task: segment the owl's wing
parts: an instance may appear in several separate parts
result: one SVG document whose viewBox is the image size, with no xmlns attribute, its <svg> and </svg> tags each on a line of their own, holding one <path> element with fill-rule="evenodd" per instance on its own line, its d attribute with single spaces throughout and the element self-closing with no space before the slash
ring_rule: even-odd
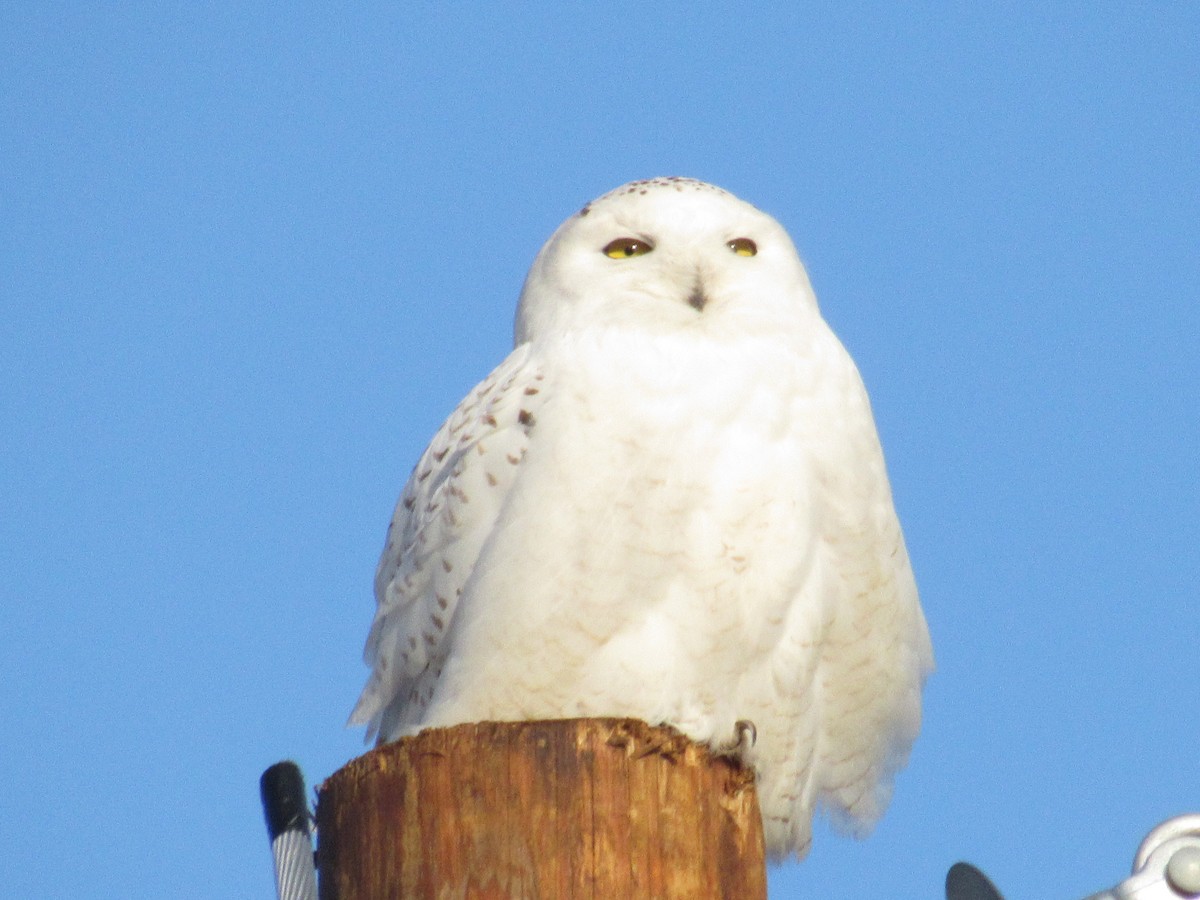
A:
<svg viewBox="0 0 1200 900">
<path fill-rule="evenodd" d="M 401 736 L 407 728 L 418 724 L 439 676 L 448 650 L 446 638 L 464 587 L 521 468 L 536 413 L 540 406 L 542 373 L 532 361 L 528 344 L 519 346 L 461 402 L 439 430 L 414 469 L 398 501 L 375 577 L 376 613 L 363 655 L 372 672 L 348 723 L 368 726 L 367 741 L 376 735 L 381 743 Z"/>
<path fill-rule="evenodd" d="M 826 581 L 837 595 L 836 612 L 826 631 L 815 692 L 822 711 L 814 772 L 823 798 L 836 823 L 859 833 L 878 819 L 889 801 L 894 774 L 904 765 L 920 724 L 920 691 L 934 664 L 930 639 L 888 481 L 884 459 L 865 388 L 854 365 L 846 355 L 838 389 L 829 391 L 834 410 L 840 411 L 840 428 L 821 465 L 825 526 L 822 541 Z"/>
<path fill-rule="evenodd" d="M 920 723 L 920 688 L 933 663 L 929 637 L 889 485 L 884 458 L 865 389 L 854 363 L 829 332 L 809 387 L 797 397 L 792 419 L 800 425 L 795 439 L 807 459 L 799 475 L 809 480 L 808 509 L 814 529 L 808 562 L 799 572 L 781 638 L 767 658 L 771 677 L 749 698 L 744 715 L 759 724 L 761 739 L 755 749 L 760 775 L 758 790 L 770 856 L 807 853 L 814 810 L 821 806 L 837 826 L 861 836 L 878 819 L 889 801 L 894 773 L 903 765 Z"/>
</svg>

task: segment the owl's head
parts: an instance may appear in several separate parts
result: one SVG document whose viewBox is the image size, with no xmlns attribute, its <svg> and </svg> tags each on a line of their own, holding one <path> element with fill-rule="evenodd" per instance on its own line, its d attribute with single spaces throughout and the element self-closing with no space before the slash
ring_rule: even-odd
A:
<svg viewBox="0 0 1200 900">
<path fill-rule="evenodd" d="M 557 229 L 537 256 L 526 279 L 517 313 L 516 343 L 596 327 L 678 332 L 679 328 L 718 332 L 723 336 L 806 327 L 818 313 L 808 279 L 789 236 L 773 218 L 718 187 L 687 178 L 662 178 L 628 183 L 586 205 Z"/>
</svg>

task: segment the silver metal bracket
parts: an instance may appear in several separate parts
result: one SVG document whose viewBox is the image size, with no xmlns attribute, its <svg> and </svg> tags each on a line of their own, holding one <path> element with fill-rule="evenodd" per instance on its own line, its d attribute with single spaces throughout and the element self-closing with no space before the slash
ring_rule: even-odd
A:
<svg viewBox="0 0 1200 900">
<path fill-rule="evenodd" d="M 1109 890 L 1088 896 L 1085 900 L 1182 900 L 1186 898 L 1200 898 L 1200 814 L 1187 814 L 1170 819 L 1155 827 L 1142 842 L 1136 854 L 1132 876 Z M 946 900 L 1003 900 L 1001 894 L 977 868 L 966 863 L 956 863 L 949 872 L 946 883 Z"/>
<path fill-rule="evenodd" d="M 1143 841 L 1137 852 L 1132 876 L 1108 891 L 1092 895 L 1084 900 L 1175 900 L 1200 896 L 1200 814 L 1188 814 L 1168 820 L 1152 830 Z"/>
</svg>

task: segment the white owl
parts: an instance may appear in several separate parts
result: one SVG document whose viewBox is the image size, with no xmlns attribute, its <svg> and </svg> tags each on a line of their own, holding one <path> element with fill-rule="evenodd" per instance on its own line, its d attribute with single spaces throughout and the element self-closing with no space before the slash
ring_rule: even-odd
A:
<svg viewBox="0 0 1200 900">
<path fill-rule="evenodd" d="M 351 718 L 384 743 L 423 729 L 475 721 L 622 715 L 667 724 L 719 749 L 734 747 L 741 719 L 754 723 L 757 742 L 742 754 L 756 768 L 768 850 L 774 856 L 807 852 L 814 808 L 822 806 L 842 825 L 864 832 L 881 814 L 920 725 L 920 688 L 932 665 L 932 652 L 864 386 L 852 361 L 824 321 L 790 238 L 774 219 L 717 187 L 685 178 L 664 178 L 627 184 L 585 206 L 554 233 L 533 263 L 519 302 L 513 352 L 461 402 L 421 457 L 397 505 L 374 582 L 378 606 L 364 654 L 373 671 Z"/>
</svg>

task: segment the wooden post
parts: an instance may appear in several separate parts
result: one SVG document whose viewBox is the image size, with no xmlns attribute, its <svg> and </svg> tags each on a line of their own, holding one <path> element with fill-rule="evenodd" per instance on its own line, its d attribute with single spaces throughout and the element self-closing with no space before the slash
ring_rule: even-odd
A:
<svg viewBox="0 0 1200 900">
<path fill-rule="evenodd" d="M 671 729 L 629 719 L 574 719 L 507 723 L 490 722 L 430 730 L 374 750 L 350 762 L 320 786 L 317 811 L 320 900 L 440 900 L 659 898 L 762 900 L 767 894 L 761 819 L 751 773 Z"/>
</svg>

